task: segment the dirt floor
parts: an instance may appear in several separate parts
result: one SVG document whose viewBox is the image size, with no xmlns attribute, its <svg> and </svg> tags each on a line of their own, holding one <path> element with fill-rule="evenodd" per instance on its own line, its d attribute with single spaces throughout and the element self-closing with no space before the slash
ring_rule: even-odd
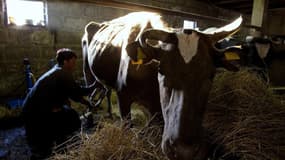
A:
<svg viewBox="0 0 285 160">
<path fill-rule="evenodd" d="M 13 128 L 4 130 L 0 130 L 0 160 L 29 160 L 31 155 L 31 153 L 28 145 L 26 139 L 25 135 L 25 131 L 24 127 L 15 127 L 17 128 Z M 85 131 L 86 133 L 88 132 L 86 131 Z"/>
<path fill-rule="evenodd" d="M 31 153 L 25 137 L 25 130 L 23 126 L 17 124 L 17 125 L 13 127 L 7 128 L 3 127 L 6 129 L 0 129 L 0 160 L 29 160 L 31 155 Z M 93 120 L 94 122 L 91 127 L 86 118 L 82 119 L 82 125 L 81 132 L 83 132 L 87 134 L 91 132 L 94 132 L 93 128 L 96 124 L 95 122 L 99 121 L 100 117 L 101 116 L 94 116 Z"/>
<path fill-rule="evenodd" d="M 26 142 L 25 135 L 25 131 L 23 127 L 19 127 L 15 128 L 2 130 L 0 130 L 0 159 L 3 160 L 28 160 L 30 157 L 30 151 L 28 146 Z"/>
</svg>

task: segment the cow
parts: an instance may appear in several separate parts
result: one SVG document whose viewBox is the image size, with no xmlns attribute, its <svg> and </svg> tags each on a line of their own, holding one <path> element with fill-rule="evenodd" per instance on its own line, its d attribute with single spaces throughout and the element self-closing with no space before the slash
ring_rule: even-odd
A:
<svg viewBox="0 0 285 160">
<path fill-rule="evenodd" d="M 277 86 L 284 86 L 285 84 L 284 78 L 285 77 L 281 76 L 285 67 L 284 63 L 285 57 L 285 45 L 277 44 L 273 41 L 268 38 L 260 37 L 247 36 L 245 41 L 239 41 L 235 39 L 231 39 L 228 41 L 225 40 L 221 41 L 216 44 L 217 48 L 225 50 L 225 56 L 227 61 L 232 61 L 237 68 L 246 68 L 256 74 L 264 80 L 268 85 Z"/>
<path fill-rule="evenodd" d="M 285 50 L 284 45 L 280 44 L 276 44 L 270 39 L 266 37 L 256 37 L 248 36 L 245 43 L 242 46 L 242 54 L 247 55 L 246 58 L 246 66 L 249 67 L 254 67 L 259 69 L 265 76 L 267 81 L 266 82 L 272 86 L 283 86 L 285 85 L 285 81 L 284 76 L 279 76 L 284 74 L 284 70 L 285 66 L 284 64 L 285 56 Z"/>
<path fill-rule="evenodd" d="M 166 26 L 159 14 L 146 12 L 135 12 L 111 21 L 102 23 L 91 22 L 86 26 L 84 35 L 82 39 L 83 57 L 85 62 L 84 73 L 91 73 L 91 79 L 95 79 L 115 89 L 117 93 L 120 112 L 122 119 L 130 119 L 130 106 L 134 101 L 142 104 L 148 109 L 151 114 L 162 114 L 164 123 L 161 147 L 163 151 L 169 159 L 174 160 L 207 159 L 207 144 L 204 140 L 202 122 L 209 93 L 215 73 L 216 68 L 215 63 L 218 59 L 224 56 L 216 51 L 214 45 L 215 42 L 235 33 L 239 30 L 242 21 L 241 17 L 230 24 L 217 29 L 213 34 L 207 34 L 193 30 L 174 29 Z"/>
<path fill-rule="evenodd" d="M 117 94 L 120 114 L 123 120 L 127 120 L 131 118 L 130 113 L 130 106 L 134 101 L 143 105 L 147 108 L 151 115 L 157 115 L 159 118 L 161 114 L 161 108 L 160 106 L 158 85 L 156 73 L 156 63 L 152 63 L 148 65 L 143 65 L 130 63 L 130 58 L 126 52 L 126 46 L 131 43 L 137 40 L 137 38 L 146 28 L 154 28 L 161 29 L 165 28 L 165 24 L 159 20 L 160 16 L 154 13 L 142 12 L 137 13 L 132 13 L 126 16 L 115 19 L 111 21 L 100 24 L 93 22 L 91 22 L 85 26 L 85 33 L 82 38 L 83 68 L 84 76 L 88 85 L 96 80 L 115 90 Z"/>
</svg>

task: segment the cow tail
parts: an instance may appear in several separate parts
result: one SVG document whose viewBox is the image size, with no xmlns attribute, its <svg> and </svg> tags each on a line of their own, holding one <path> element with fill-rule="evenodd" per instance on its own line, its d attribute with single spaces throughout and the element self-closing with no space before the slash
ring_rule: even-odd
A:
<svg viewBox="0 0 285 160">
<path fill-rule="evenodd" d="M 91 71 L 90 66 L 88 60 L 88 43 L 85 38 L 82 42 L 82 51 L 83 67 L 83 73 L 84 77 L 85 85 L 88 86 L 95 82 L 95 80 L 96 80 Z"/>
</svg>

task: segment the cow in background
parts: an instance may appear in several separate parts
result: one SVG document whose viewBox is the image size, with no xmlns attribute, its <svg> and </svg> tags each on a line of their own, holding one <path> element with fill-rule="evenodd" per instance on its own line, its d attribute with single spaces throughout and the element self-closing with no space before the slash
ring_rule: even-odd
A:
<svg viewBox="0 0 285 160">
<path fill-rule="evenodd" d="M 270 81 L 270 84 L 275 87 L 277 87 L 276 89 L 281 86 L 285 87 L 285 44 L 275 44 L 274 41 L 271 41 L 271 46 L 270 51 L 268 55 L 269 56 L 268 69 L 268 73 Z"/>
<path fill-rule="evenodd" d="M 239 68 L 245 67 L 252 71 L 256 73 L 262 78 L 269 84 L 269 83 L 274 86 L 285 86 L 285 76 L 279 76 L 285 74 L 285 59 L 285 45 L 277 43 L 268 38 L 247 36 L 245 41 L 239 41 L 233 38 L 229 40 L 225 40 L 221 41 L 216 44 L 217 48 L 225 52 L 225 57 L 227 61 L 233 61 L 231 62 Z"/>
<path fill-rule="evenodd" d="M 226 26 L 219 28 L 212 34 L 207 34 L 193 30 L 174 29 L 165 27 L 158 14 L 145 12 L 137 12 L 100 24 L 94 22 L 90 23 L 86 26 L 85 34 L 82 39 L 83 55 L 85 63 L 85 72 L 91 74 L 91 78 L 95 78 L 101 82 L 115 89 L 117 94 L 120 111 L 122 119 L 130 119 L 130 105 L 134 102 L 138 102 L 142 104 L 153 114 L 162 112 L 164 124 L 162 143 L 162 151 L 172 160 L 207 159 L 207 152 L 208 146 L 203 136 L 204 131 L 202 126 L 202 122 L 209 93 L 216 70 L 215 62 L 224 56 L 216 51 L 214 45 L 215 42 L 237 32 L 242 22 L 241 18 Z"/>
</svg>

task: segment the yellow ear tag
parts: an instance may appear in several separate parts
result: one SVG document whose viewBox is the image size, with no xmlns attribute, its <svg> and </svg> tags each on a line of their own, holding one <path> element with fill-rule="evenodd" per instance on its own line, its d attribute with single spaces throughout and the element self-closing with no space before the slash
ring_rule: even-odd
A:
<svg viewBox="0 0 285 160">
<path fill-rule="evenodd" d="M 226 60 L 239 60 L 240 58 L 238 54 L 234 52 L 225 52 L 225 56 Z"/>
<path fill-rule="evenodd" d="M 131 63 L 134 65 L 139 65 L 143 63 L 143 61 L 144 60 L 140 59 L 137 61 L 131 60 Z"/>
<path fill-rule="evenodd" d="M 131 60 L 132 65 L 133 64 L 138 64 L 136 65 L 143 64 L 143 59 L 146 58 L 146 57 L 141 48 L 139 46 L 137 49 L 137 61 L 135 61 Z"/>
<path fill-rule="evenodd" d="M 142 59 L 146 58 L 146 57 L 141 48 L 139 47 L 138 46 L 137 51 L 138 55 L 137 53 L 137 59 Z"/>
</svg>

